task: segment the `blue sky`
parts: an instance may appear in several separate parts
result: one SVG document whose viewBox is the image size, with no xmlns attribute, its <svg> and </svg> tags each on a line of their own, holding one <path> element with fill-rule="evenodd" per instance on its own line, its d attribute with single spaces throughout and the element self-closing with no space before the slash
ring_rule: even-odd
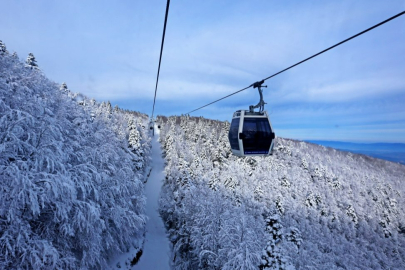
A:
<svg viewBox="0 0 405 270">
<path fill-rule="evenodd" d="M 372 1 L 269 1 L 194 1 L 172 0 L 169 15 L 155 110 L 157 114 L 174 115 L 185 113 L 247 86 L 295 63 L 373 25 L 405 10 L 405 0 Z M 11 52 L 16 51 L 21 59 L 25 59 L 30 51 L 34 54 L 42 71 L 51 79 L 59 83 L 66 82 L 70 89 L 101 101 L 109 100 L 114 105 L 151 114 L 166 1 L 162 0 L 136 1 L 69 1 L 20 0 L 2 2 L 0 12 L 0 38 Z M 368 33 L 267 81 L 264 96 L 273 126 L 278 136 L 308 140 L 330 140 L 360 142 L 405 142 L 405 15 Z M 233 111 L 258 103 L 259 97 L 256 89 L 250 89 L 196 112 L 191 115 L 230 121 Z"/>
</svg>

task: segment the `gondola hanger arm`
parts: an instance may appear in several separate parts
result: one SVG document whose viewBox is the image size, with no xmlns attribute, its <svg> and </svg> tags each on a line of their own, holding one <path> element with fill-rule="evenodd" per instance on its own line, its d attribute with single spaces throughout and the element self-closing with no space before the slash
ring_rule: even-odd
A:
<svg viewBox="0 0 405 270">
<path fill-rule="evenodd" d="M 255 105 L 251 105 L 249 106 L 249 110 L 252 114 L 254 111 L 254 109 L 259 108 L 259 112 L 262 113 L 264 110 L 264 105 L 266 104 L 263 99 L 262 87 L 266 87 L 267 89 L 267 85 L 262 85 L 264 82 L 264 80 L 256 82 L 255 83 L 251 85 L 254 88 L 258 88 L 259 93 L 260 97 L 260 100 L 258 104 L 254 106 Z"/>
</svg>

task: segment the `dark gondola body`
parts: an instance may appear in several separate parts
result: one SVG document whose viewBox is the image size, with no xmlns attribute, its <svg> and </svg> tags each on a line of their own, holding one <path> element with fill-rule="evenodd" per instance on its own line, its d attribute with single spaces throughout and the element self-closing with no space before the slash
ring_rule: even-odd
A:
<svg viewBox="0 0 405 270">
<path fill-rule="evenodd" d="M 273 131 L 267 112 L 254 112 L 242 110 L 238 110 L 233 115 L 228 137 L 231 146 L 232 154 L 239 156 L 262 156 L 271 155 L 274 144 L 275 134 Z"/>
</svg>

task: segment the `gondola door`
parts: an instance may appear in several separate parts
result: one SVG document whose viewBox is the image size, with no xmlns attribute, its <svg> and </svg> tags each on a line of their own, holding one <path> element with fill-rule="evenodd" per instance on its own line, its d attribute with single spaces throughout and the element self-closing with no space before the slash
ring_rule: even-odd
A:
<svg viewBox="0 0 405 270">
<path fill-rule="evenodd" d="M 243 122 L 243 117 L 240 117 L 240 112 L 236 112 L 233 119 L 232 120 L 229 132 L 229 136 L 228 136 L 231 148 L 233 154 L 239 156 L 243 156 L 243 147 L 241 143 L 239 138 L 239 134 L 240 134 Z"/>
</svg>

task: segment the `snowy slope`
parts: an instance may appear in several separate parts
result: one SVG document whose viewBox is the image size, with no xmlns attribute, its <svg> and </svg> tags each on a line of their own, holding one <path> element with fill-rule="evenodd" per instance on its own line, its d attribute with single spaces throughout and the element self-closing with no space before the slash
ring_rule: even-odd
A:
<svg viewBox="0 0 405 270">
<path fill-rule="evenodd" d="M 0 50 L 0 269 L 62 269 L 95 268 L 104 269 L 109 266 L 106 263 L 110 254 L 126 251 L 132 244 L 131 239 L 142 239 L 145 226 L 143 184 L 144 170 L 150 158 L 150 141 L 145 129 L 147 116 L 136 113 L 125 112 L 106 103 L 100 104 L 81 95 L 70 92 L 66 85 L 62 87 L 48 80 L 37 67 L 32 65 L 32 56 L 28 64 L 21 63 L 16 55 L 10 56 L 6 50 Z"/>
<path fill-rule="evenodd" d="M 277 138 L 273 156 L 261 157 L 237 158 L 230 153 L 227 137 L 228 123 L 185 117 L 160 117 L 160 121 L 164 122 L 161 139 L 165 154 L 167 176 L 163 187 L 161 209 L 173 246 L 174 269 L 404 269 L 405 261 L 405 166 L 381 160 L 302 142 Z"/>
<path fill-rule="evenodd" d="M 160 145 L 158 141 L 159 137 L 159 131 L 155 125 L 155 136 L 152 142 L 152 156 L 153 164 L 152 170 L 145 187 L 145 194 L 147 198 L 146 205 L 146 215 L 148 216 L 148 220 L 146 224 L 146 232 L 145 243 L 143 247 L 143 253 L 138 263 L 132 268 L 141 270 L 146 269 L 157 269 L 161 270 L 170 269 L 170 244 L 167 238 L 166 231 L 162 220 L 159 214 L 158 200 L 161 191 L 162 183 L 164 179 L 164 162 Z"/>
</svg>

